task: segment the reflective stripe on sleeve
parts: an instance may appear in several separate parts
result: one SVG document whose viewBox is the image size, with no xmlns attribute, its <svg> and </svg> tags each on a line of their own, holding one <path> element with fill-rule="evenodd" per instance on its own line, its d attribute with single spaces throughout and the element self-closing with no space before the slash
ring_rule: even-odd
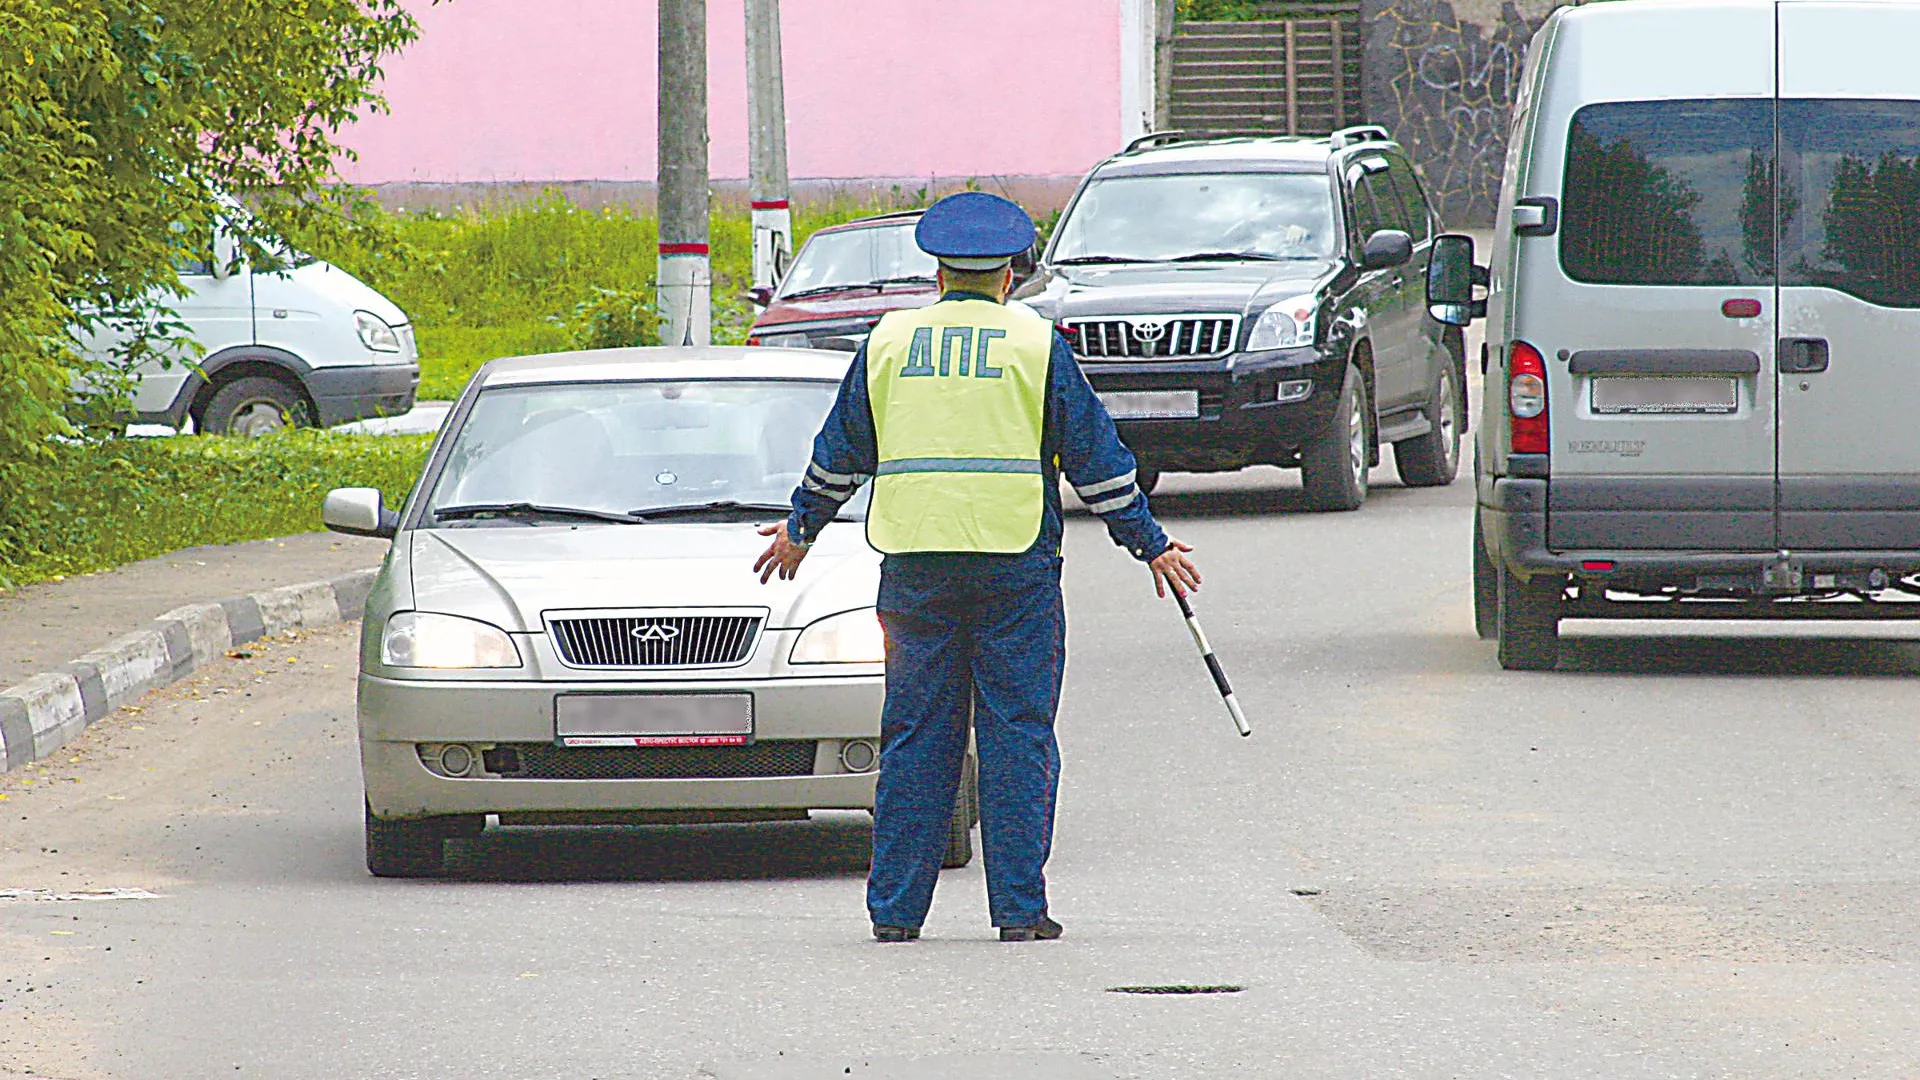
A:
<svg viewBox="0 0 1920 1080">
<path fill-rule="evenodd" d="M 808 472 L 823 483 L 837 485 L 857 485 L 861 478 L 858 474 L 838 473 L 829 471 L 814 462 L 809 462 Z"/>
<path fill-rule="evenodd" d="M 939 472 L 960 473 L 1039 474 L 1043 472 L 1042 462 L 1035 460 L 984 458 L 929 458 L 908 458 L 882 462 L 877 469 L 876 475 L 882 476 L 902 474 Z"/>
<path fill-rule="evenodd" d="M 1087 509 L 1096 514 L 1104 514 L 1123 509 L 1133 502 L 1137 494 L 1137 489 L 1130 486 L 1127 490 L 1117 495 L 1087 504 Z"/>
<path fill-rule="evenodd" d="M 1137 470 L 1130 470 L 1125 473 L 1107 480 L 1083 486 L 1075 485 L 1075 491 L 1084 500 L 1091 500 L 1108 492 L 1130 487 L 1136 482 Z"/>
</svg>

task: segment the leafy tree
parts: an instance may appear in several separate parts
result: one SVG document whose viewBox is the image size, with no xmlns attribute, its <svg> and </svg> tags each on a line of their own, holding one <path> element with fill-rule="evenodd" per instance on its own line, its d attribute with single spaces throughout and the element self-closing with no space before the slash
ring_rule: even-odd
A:
<svg viewBox="0 0 1920 1080">
<path fill-rule="evenodd" d="M 7 465 L 44 453 L 48 436 L 73 433 L 66 411 L 77 378 L 97 387 L 113 385 L 112 371 L 91 370 L 73 349 L 75 330 L 120 317 L 144 321 L 180 287 L 172 263 L 202 253 L 216 216 L 231 218 L 256 257 L 269 256 L 261 243 L 274 233 L 318 241 L 363 236 L 372 223 L 358 197 L 336 186 L 336 163 L 351 154 L 334 141 L 337 129 L 382 104 L 374 88 L 382 60 L 415 38 L 417 23 L 392 0 L 0 0 L 0 501 L 5 499 Z M 246 199 L 252 215 L 229 211 L 220 193 Z M 138 347 L 113 366 L 124 368 L 140 359 Z"/>
</svg>

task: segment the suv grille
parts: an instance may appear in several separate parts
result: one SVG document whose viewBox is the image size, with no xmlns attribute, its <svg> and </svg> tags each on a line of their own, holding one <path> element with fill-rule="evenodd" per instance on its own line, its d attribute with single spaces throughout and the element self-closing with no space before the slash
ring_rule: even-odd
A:
<svg viewBox="0 0 1920 1080">
<path fill-rule="evenodd" d="M 573 667 L 653 668 L 730 665 L 744 661 L 750 654 L 764 617 L 759 615 L 636 615 L 550 618 L 549 625 L 561 661 Z"/>
<path fill-rule="evenodd" d="M 520 779 L 555 780 L 693 779 L 808 776 L 813 774 L 817 743 L 813 740 L 778 740 L 731 747 L 618 747 L 566 748 L 547 743 L 500 744 L 516 751 L 518 769 L 502 769 L 500 774 Z"/>
<path fill-rule="evenodd" d="M 1238 326 L 1238 316 L 1180 316 L 1164 317 L 1136 316 L 1066 321 L 1063 328 L 1076 353 L 1088 359 L 1183 359 L 1216 357 L 1232 351 Z"/>
</svg>

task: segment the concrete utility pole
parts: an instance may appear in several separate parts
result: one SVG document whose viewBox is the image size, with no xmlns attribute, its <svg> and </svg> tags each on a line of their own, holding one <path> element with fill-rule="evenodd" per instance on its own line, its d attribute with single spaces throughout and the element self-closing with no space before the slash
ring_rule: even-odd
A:
<svg viewBox="0 0 1920 1080">
<path fill-rule="evenodd" d="M 745 0 L 746 46 L 750 151 L 750 191 L 753 243 L 753 285 L 773 285 L 783 273 L 792 253 L 792 226 L 790 206 L 782 54 L 778 0 Z"/>
<path fill-rule="evenodd" d="M 662 342 L 671 345 L 708 345 L 711 340 L 711 274 L 709 232 L 706 0 L 659 0 L 658 129 L 658 302 L 663 321 Z"/>
<path fill-rule="evenodd" d="M 1165 130 L 1171 128 L 1171 101 L 1173 66 L 1173 51 L 1176 28 L 1176 0 L 1155 0 L 1155 31 L 1154 35 L 1155 75 L 1153 126 L 1154 130 Z"/>
</svg>

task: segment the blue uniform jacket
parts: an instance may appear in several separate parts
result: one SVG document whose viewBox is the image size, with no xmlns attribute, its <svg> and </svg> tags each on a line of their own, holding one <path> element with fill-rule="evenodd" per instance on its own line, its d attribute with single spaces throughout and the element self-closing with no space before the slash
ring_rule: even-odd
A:
<svg viewBox="0 0 1920 1080">
<path fill-rule="evenodd" d="M 1063 527 L 1057 472 L 1062 469 L 1087 507 L 1104 521 L 1113 540 L 1143 562 L 1165 552 L 1170 542 L 1151 514 L 1145 494 L 1136 485 L 1136 459 L 1119 438 L 1113 422 L 1088 383 L 1064 337 L 1054 333 L 1042 444 L 1043 459 L 1047 464 L 1046 502 L 1038 540 L 1023 557 L 1059 555 Z M 815 441 L 812 459 L 801 486 L 794 491 L 788 533 L 796 542 L 810 543 L 877 468 L 876 437 L 868 388 L 866 347 L 856 352 L 834 405 Z M 941 299 L 993 299 L 973 293 L 954 291 Z"/>
</svg>

